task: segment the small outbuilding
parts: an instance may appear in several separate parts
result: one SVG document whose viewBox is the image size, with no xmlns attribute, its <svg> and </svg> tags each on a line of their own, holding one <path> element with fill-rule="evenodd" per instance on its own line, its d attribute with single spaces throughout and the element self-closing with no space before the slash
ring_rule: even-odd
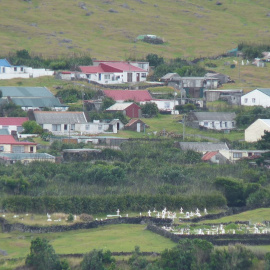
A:
<svg viewBox="0 0 270 270">
<path fill-rule="evenodd" d="M 124 113 L 122 114 L 131 118 L 137 118 L 141 117 L 141 107 L 139 106 L 135 103 L 131 102 L 125 102 L 121 103 L 116 103 L 105 110 L 108 112 L 119 112 Z"/>
<path fill-rule="evenodd" d="M 144 129 L 150 127 L 144 123 L 141 119 L 131 119 L 125 126 L 124 130 L 129 130 L 133 131 L 142 132 L 146 130 Z"/>
</svg>

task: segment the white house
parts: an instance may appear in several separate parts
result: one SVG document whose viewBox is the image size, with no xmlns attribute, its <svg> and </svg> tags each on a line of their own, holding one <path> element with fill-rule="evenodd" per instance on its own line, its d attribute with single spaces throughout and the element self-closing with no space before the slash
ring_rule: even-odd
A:
<svg viewBox="0 0 270 270">
<path fill-rule="evenodd" d="M 152 99 L 150 102 L 156 104 L 160 112 L 161 111 L 165 111 L 170 112 L 174 111 L 176 105 L 180 105 L 179 104 L 178 100 L 161 99 Z M 140 104 L 144 104 L 149 103 L 149 102 L 140 102 Z"/>
<path fill-rule="evenodd" d="M 0 117 L 0 129 L 5 129 L 9 130 L 9 133 L 11 133 L 11 131 L 15 131 L 19 133 L 22 132 L 23 129 L 22 124 L 30 119 L 27 118 L 29 117 Z"/>
<path fill-rule="evenodd" d="M 42 128 L 49 131 L 56 135 L 70 135 L 77 134 L 81 132 L 81 126 L 87 123 L 87 121 L 84 112 L 72 112 L 66 111 L 66 112 L 44 111 L 34 111 L 33 113 L 36 121 Z"/>
<path fill-rule="evenodd" d="M 97 120 L 92 121 L 94 122 L 89 122 L 82 125 L 80 125 L 80 132 L 85 135 L 87 134 L 91 134 L 110 133 L 118 133 L 118 131 L 124 128 L 124 124 L 118 119 L 115 119 L 109 122 Z"/>
<path fill-rule="evenodd" d="M 270 132 L 270 119 L 258 119 L 248 127 L 245 131 L 245 141 L 250 142 L 256 142 L 261 139 L 265 132 L 266 131 Z"/>
<path fill-rule="evenodd" d="M 230 130 L 236 128 L 236 115 L 235 113 L 223 112 L 192 112 L 187 115 L 186 124 L 194 128 L 203 128 L 215 130 Z"/>
<path fill-rule="evenodd" d="M 262 106 L 265 108 L 270 106 L 270 88 L 258 88 L 246 94 L 241 97 L 241 105 L 246 106 Z"/>
<path fill-rule="evenodd" d="M 23 78 L 34 78 L 42 76 L 52 76 L 54 75 L 54 71 L 47 69 L 35 69 L 31 67 L 21 66 L 14 66 L 9 63 L 6 59 L 0 59 L 0 79 L 4 79 Z"/>
<path fill-rule="evenodd" d="M 83 78 L 88 79 L 89 82 L 95 82 L 101 84 L 116 84 L 127 83 L 147 81 L 146 80 L 148 74 L 148 71 L 139 67 L 140 63 L 138 63 L 138 66 L 135 66 L 134 62 L 114 61 L 96 61 L 95 65 L 91 66 L 81 66 L 79 67 L 81 71 L 80 77 Z"/>
</svg>

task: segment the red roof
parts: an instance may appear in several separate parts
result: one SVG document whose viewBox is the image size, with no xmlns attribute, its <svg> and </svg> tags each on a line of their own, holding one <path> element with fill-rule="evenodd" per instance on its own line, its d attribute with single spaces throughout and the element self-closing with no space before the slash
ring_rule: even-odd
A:
<svg viewBox="0 0 270 270">
<path fill-rule="evenodd" d="M 5 126 L 22 126 L 23 123 L 29 120 L 29 118 L 27 117 L 0 117 L 0 125 Z"/>
<path fill-rule="evenodd" d="M 107 73 L 120 72 L 118 73 L 127 72 L 146 72 L 146 71 L 138 67 L 134 66 L 127 62 L 122 62 L 118 61 L 120 62 L 111 62 L 101 63 L 97 66 L 81 66 L 79 67 L 83 73 Z"/>
<path fill-rule="evenodd" d="M 111 98 L 115 100 L 116 101 L 120 101 L 133 100 L 136 102 L 151 101 L 152 99 L 151 95 L 150 94 L 147 90 L 103 90 L 103 91 L 106 96 Z"/>
<path fill-rule="evenodd" d="M 22 142 L 16 141 L 12 135 L 0 135 L 0 144 L 4 144 L 19 145 L 36 145 L 36 143 L 26 142 Z"/>
<path fill-rule="evenodd" d="M 218 153 L 218 151 L 215 151 L 211 152 L 207 152 L 202 158 L 203 161 L 208 161 L 214 156 Z"/>
</svg>

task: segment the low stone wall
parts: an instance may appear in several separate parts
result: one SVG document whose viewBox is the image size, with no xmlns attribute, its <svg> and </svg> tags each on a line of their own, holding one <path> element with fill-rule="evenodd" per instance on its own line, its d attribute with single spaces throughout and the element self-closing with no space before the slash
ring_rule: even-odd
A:
<svg viewBox="0 0 270 270">
<path fill-rule="evenodd" d="M 34 233 L 44 233 L 59 232 L 63 232 L 73 230 L 87 229 L 96 228 L 100 226 L 119 224 L 155 224 L 161 226 L 171 226 L 173 220 L 169 219 L 162 219 L 150 217 L 120 217 L 122 218 L 108 219 L 101 221 L 97 221 L 81 223 L 76 223 L 69 225 L 61 225 L 39 226 L 32 226 L 19 223 L 9 224 L 4 218 L 0 218 L 0 223 L 2 228 L 2 232 L 7 232 L 16 231 Z"/>
<path fill-rule="evenodd" d="M 173 242 L 178 243 L 180 240 L 185 239 L 193 239 L 197 238 L 209 241 L 210 242 L 215 245 L 222 246 L 239 243 L 246 245 L 269 245 L 270 243 L 270 234 L 235 234 L 213 235 L 177 235 L 173 233 L 167 231 L 155 225 L 149 224 L 147 227 L 147 229 L 155 233 L 167 238 L 171 239 Z"/>
</svg>

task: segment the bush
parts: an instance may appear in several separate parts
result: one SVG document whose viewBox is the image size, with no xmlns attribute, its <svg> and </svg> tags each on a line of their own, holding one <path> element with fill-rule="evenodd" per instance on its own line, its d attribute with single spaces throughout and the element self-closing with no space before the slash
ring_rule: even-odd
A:
<svg viewBox="0 0 270 270">
<path fill-rule="evenodd" d="M 25 264 L 30 267 L 33 267 L 33 269 L 38 270 L 60 270 L 62 269 L 60 261 L 53 248 L 49 243 L 47 239 L 43 238 L 35 238 L 37 239 L 31 241 L 30 252 L 26 259 Z"/>
<path fill-rule="evenodd" d="M 79 219 L 85 222 L 92 222 L 93 220 L 93 216 L 88 214 L 81 214 L 79 217 L 81 218 Z"/>
<path fill-rule="evenodd" d="M 71 213 L 68 215 L 67 222 L 73 222 L 74 221 L 74 217 Z"/>
</svg>

